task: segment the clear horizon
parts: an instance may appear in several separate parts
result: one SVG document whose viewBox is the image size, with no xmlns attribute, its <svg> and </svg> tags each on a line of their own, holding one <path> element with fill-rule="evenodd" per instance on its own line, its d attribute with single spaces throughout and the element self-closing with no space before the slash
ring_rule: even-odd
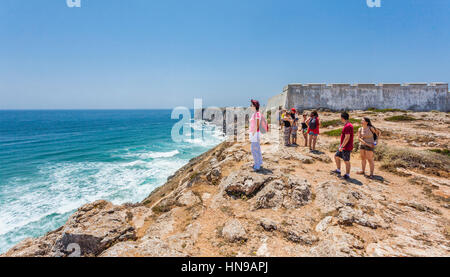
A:
<svg viewBox="0 0 450 277">
<path fill-rule="evenodd" d="M 394 1 L 382 0 L 381 8 L 369 8 L 364 0 L 283 0 L 239 1 L 235 0 L 153 1 L 140 0 L 122 1 L 103 1 L 81 0 L 82 8 L 68 8 L 65 0 L 42 0 L 36 1 L 4 0 L 0 6 L 0 35 L 3 39 L 0 48 L 0 110 L 135 110 L 170 109 L 177 106 L 192 107 L 194 98 L 203 98 L 203 106 L 247 106 L 249 98 L 257 98 L 264 104 L 272 96 L 282 92 L 282 88 L 289 83 L 393 83 L 439 82 L 449 83 L 450 79 L 450 17 L 450 2 L 445 0 L 404 0 Z"/>
</svg>

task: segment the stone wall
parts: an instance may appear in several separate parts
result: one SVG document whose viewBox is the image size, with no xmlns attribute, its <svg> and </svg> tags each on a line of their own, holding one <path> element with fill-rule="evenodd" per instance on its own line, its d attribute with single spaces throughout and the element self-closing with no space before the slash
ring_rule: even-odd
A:
<svg viewBox="0 0 450 277">
<path fill-rule="evenodd" d="M 376 108 L 383 109 L 392 108 L 405 110 L 424 111 L 437 110 L 446 112 L 450 111 L 448 84 L 444 83 L 434 83 L 430 84 L 422 83 L 416 84 L 357 84 L 353 85 L 347 84 L 309 84 L 305 85 L 299 84 L 291 84 L 285 87 L 282 93 L 271 98 L 268 102 L 267 108 L 281 107 L 285 108 L 310 109 L 326 108 L 332 110 L 364 110 L 370 108 Z"/>
</svg>

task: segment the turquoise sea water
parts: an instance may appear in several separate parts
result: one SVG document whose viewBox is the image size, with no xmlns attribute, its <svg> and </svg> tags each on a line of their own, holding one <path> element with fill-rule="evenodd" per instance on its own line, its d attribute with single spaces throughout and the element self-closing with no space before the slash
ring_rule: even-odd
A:
<svg viewBox="0 0 450 277">
<path fill-rule="evenodd" d="M 212 126 L 201 124 L 192 124 L 192 128 L 203 131 L 203 139 L 187 139 L 181 143 L 173 142 L 170 135 L 172 127 L 178 120 L 170 120 L 171 110 L 159 110 L 123 111 L 0 111 L 0 254 L 25 238 L 40 236 L 64 224 L 70 214 L 82 205 L 100 199 L 109 200 L 116 204 L 142 201 L 152 190 L 165 183 L 166 179 L 190 160 L 221 142 L 223 137 L 213 130 Z"/>
</svg>

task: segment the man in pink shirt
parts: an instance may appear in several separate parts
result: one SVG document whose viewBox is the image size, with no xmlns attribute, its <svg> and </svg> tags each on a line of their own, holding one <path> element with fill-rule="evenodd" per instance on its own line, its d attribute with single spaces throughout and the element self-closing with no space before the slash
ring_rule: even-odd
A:
<svg viewBox="0 0 450 277">
<path fill-rule="evenodd" d="M 341 120 L 344 125 L 341 135 L 340 143 L 339 148 L 335 156 L 335 160 L 337 168 L 333 173 L 337 174 L 341 177 L 341 158 L 344 162 L 346 167 L 346 173 L 344 176 L 345 179 L 349 179 L 350 177 L 351 164 L 350 163 L 351 153 L 353 149 L 353 145 L 354 129 L 353 125 L 349 121 L 349 115 L 346 111 L 341 114 Z"/>
</svg>

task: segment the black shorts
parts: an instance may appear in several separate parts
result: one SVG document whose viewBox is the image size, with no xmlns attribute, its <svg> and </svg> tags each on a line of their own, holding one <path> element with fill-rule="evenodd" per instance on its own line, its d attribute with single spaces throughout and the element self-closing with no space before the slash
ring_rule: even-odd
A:
<svg viewBox="0 0 450 277">
<path fill-rule="evenodd" d="M 360 148 L 362 150 L 368 151 L 372 151 L 373 153 L 374 150 L 375 149 L 366 145 L 361 145 Z"/>
<path fill-rule="evenodd" d="M 340 152 L 338 150 L 335 156 L 340 158 L 347 162 L 350 161 L 351 153 L 351 151 L 342 150 L 344 151 Z"/>
</svg>

